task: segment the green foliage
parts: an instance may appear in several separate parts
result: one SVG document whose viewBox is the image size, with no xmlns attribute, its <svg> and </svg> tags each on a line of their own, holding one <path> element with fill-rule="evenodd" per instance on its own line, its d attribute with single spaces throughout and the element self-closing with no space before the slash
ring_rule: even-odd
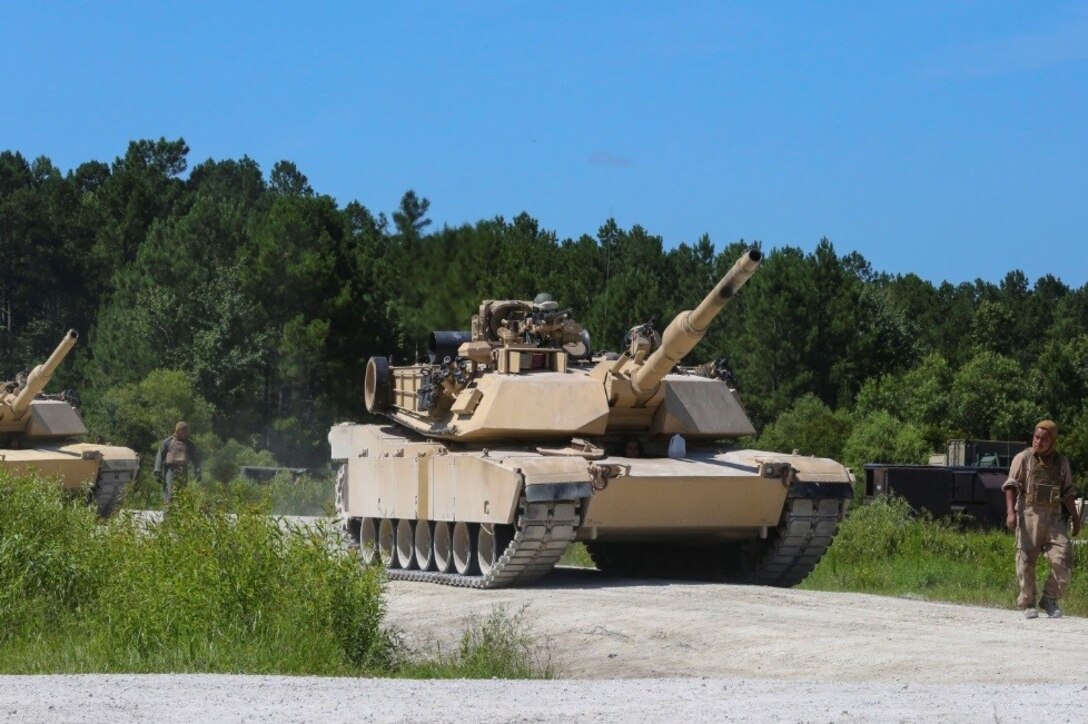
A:
<svg viewBox="0 0 1088 724">
<path fill-rule="evenodd" d="M 947 426 L 952 403 L 951 395 L 953 374 L 946 360 L 938 353 L 930 353 L 921 359 L 917 365 L 902 372 L 868 379 L 863 383 L 855 402 L 855 412 L 864 415 L 880 411 L 886 411 L 894 416 L 923 428 Z"/>
<path fill-rule="evenodd" d="M 335 512 L 335 490 L 331 477 L 305 474 L 297 477 L 288 471 L 281 471 L 266 482 L 258 482 L 239 476 L 239 468 L 235 465 L 225 477 L 220 479 L 206 473 L 201 480 L 188 483 L 189 493 L 201 505 L 229 511 L 236 510 L 260 511 L 274 515 L 305 516 L 332 516 Z M 134 485 L 127 491 L 125 506 L 132 510 L 157 510 L 163 507 L 163 485 L 147 471 L 142 471 Z M 266 465 L 276 466 L 266 452 L 243 464 Z"/>
<path fill-rule="evenodd" d="M 15 640 L 41 626 L 46 630 L 65 620 L 66 612 L 81 610 L 96 601 L 95 586 L 104 574 L 102 558 L 103 536 L 97 534 L 93 511 L 65 500 L 58 483 L 37 477 L 15 478 L 0 470 L 0 662 L 4 659 L 1 651 Z"/>
<path fill-rule="evenodd" d="M 842 457 L 843 448 L 851 433 L 851 421 L 846 413 L 833 411 L 814 395 L 809 394 L 802 397 L 789 409 L 779 416 L 775 422 L 765 427 L 755 444 L 758 449 L 786 452 L 798 449 L 801 454 L 838 459 Z"/>
<path fill-rule="evenodd" d="M 1069 338 L 1056 338 L 1047 342 L 1033 372 L 1034 378 L 1042 408 L 1049 411 L 1049 415 L 1055 419 L 1070 422 L 1088 409 L 1088 334 L 1081 333 Z"/>
<path fill-rule="evenodd" d="M 1059 449 L 1068 456 L 1073 470 L 1074 482 L 1077 486 L 1081 495 L 1088 495 L 1088 410 L 1061 428 L 1058 444 Z"/>
<path fill-rule="evenodd" d="M 240 509 L 260 510 L 275 515 L 310 516 L 332 516 L 335 512 L 335 489 L 331 477 L 304 475 L 296 477 L 288 471 L 280 471 L 267 482 L 259 483 L 237 476 L 226 482 L 203 482 L 192 485 L 193 493 L 203 505 L 210 505 L 229 510 Z"/>
<path fill-rule="evenodd" d="M 406 651 L 397 634 L 384 628 L 383 570 L 359 566 L 356 556 L 343 554 L 341 535 L 328 520 L 297 527 L 237 500 L 215 500 L 190 490 L 181 493 L 161 521 L 122 514 L 105 522 L 97 521 L 92 509 L 67 496 L 55 482 L 0 473 L 0 673 L 203 672 L 333 675 L 393 675 L 440 678 L 537 678 L 550 676 L 547 654 L 530 636 L 523 611 L 513 616 L 498 608 L 484 621 L 472 621 L 454 652 L 425 655 Z"/>
<path fill-rule="evenodd" d="M 527 606 L 512 615 L 504 607 L 496 606 L 486 619 L 472 618 L 455 652 L 438 651 L 431 661 L 407 665 L 401 673 L 414 678 L 443 679 L 447 678 L 514 679 L 551 678 L 550 658 L 547 651 L 536 642 L 526 624 Z"/>
<path fill-rule="evenodd" d="M 920 430 L 914 425 L 900 421 L 887 412 L 877 411 L 868 415 L 854 424 L 842 450 L 842 461 L 860 475 L 864 463 L 884 463 L 917 464 L 927 462 L 931 447 Z"/>
<path fill-rule="evenodd" d="M 1006 531 L 985 531 L 961 527 L 955 522 L 935 521 L 924 516 L 917 516 L 903 500 L 894 498 L 880 498 L 852 510 L 842 525 L 830 549 L 801 587 L 817 590 L 843 590 L 914 597 L 1008 608 L 1015 603 L 1018 588 L 1015 573 L 1015 548 L 1012 534 Z M 1074 583 L 1061 604 L 1068 614 L 1088 615 L 1088 592 L 1078 582 L 1084 574 L 1086 564 L 1078 556 L 1074 563 Z M 1048 574 L 1042 557 L 1038 580 L 1043 581 Z"/>
<path fill-rule="evenodd" d="M 277 463 L 271 453 L 264 450 L 258 451 L 234 440 L 229 440 L 210 454 L 205 454 L 203 470 L 204 476 L 211 481 L 228 482 L 238 476 L 240 467 L 245 466 L 259 466 L 276 467 Z"/>
<path fill-rule="evenodd" d="M 1031 389 L 1024 371 L 1014 359 L 984 350 L 973 357 L 956 372 L 952 384 L 952 417 L 955 428 L 977 432 L 978 436 L 985 439 L 1023 439 L 1044 413 L 1030 397 Z"/>
<path fill-rule="evenodd" d="M 433 230 L 427 197 L 408 190 L 389 219 L 354 200 L 343 206 L 314 189 L 300 167 L 284 159 L 266 173 L 250 158 L 202 162 L 185 179 L 189 150 L 184 139 L 135 140 L 113 162 L 88 161 L 64 175 L 45 157 L 30 160 L 13 151 L 0 151 L 0 250 L 8 273 L 1 278 L 0 380 L 41 361 L 69 327 L 81 331 L 81 347 L 59 371 L 52 391 L 77 386 L 94 432 L 146 452 L 179 415 L 199 424 L 209 457 L 222 439 L 270 454 L 283 464 L 312 467 L 327 461 L 326 432 L 331 422 L 361 417 L 362 370 L 373 354 L 412 360 L 435 329 L 465 329 L 484 298 L 527 298 L 548 290 L 587 327 L 595 350 L 616 350 L 629 326 L 651 321 L 661 330 L 678 311 L 692 308 L 749 245 L 742 240 L 716 244 L 705 234 L 691 245 L 663 239 L 637 223 L 626 230 L 609 218 L 593 233 L 562 240 L 526 213 Z M 809 254 L 794 245 L 766 251 L 763 267 L 712 326 L 687 363 L 726 357 L 757 429 L 775 422 L 807 394 L 834 410 L 862 416 L 881 411 L 918 428 L 935 448 L 947 437 L 1022 439 L 1037 416 L 1055 417 L 1066 428 L 1083 415 L 1088 387 L 1088 287 L 1072 290 L 1051 274 L 1031 282 L 1017 269 L 996 283 L 933 284 L 913 275 L 880 275 L 858 253 L 839 254 L 830 240 L 821 238 Z M 185 410 L 169 389 L 151 384 L 156 369 L 181 371 L 193 400 L 208 401 L 208 413 Z M 838 421 L 824 448 L 841 447 Z"/>
<path fill-rule="evenodd" d="M 595 565 L 584 544 L 579 542 L 571 544 L 564 552 L 559 562 L 560 565 L 567 565 L 571 566 L 593 568 Z"/>
<path fill-rule="evenodd" d="M 189 377 L 179 370 L 158 369 L 151 372 L 141 381 L 111 389 L 87 404 L 88 425 L 92 432 L 108 440 L 134 448 L 143 455 L 154 456 L 158 443 L 172 432 L 177 421 L 187 421 L 198 443 L 208 439 L 200 436 L 210 431 L 215 408 L 199 395 Z"/>
<path fill-rule="evenodd" d="M 0 661 L 5 672 L 36 673 L 59 671 L 231 671 L 340 674 L 387 671 L 394 661 L 390 638 L 381 630 L 383 580 L 379 570 L 360 568 L 352 557 L 339 554 L 338 533 L 327 523 L 305 528 L 285 526 L 275 518 L 244 512 L 234 515 L 197 505 L 193 497 L 182 493 L 162 522 L 143 522 L 124 516 L 97 524 L 91 509 L 63 499 L 57 486 L 35 478 L 14 478 L 0 473 Z"/>
<path fill-rule="evenodd" d="M 153 476 L 151 463 L 144 459 L 141 463 L 141 468 L 138 472 L 136 480 L 131 483 L 125 493 L 124 506 L 129 509 L 137 511 L 150 510 L 158 510 L 162 508 L 164 503 L 164 497 L 163 484 Z"/>
</svg>

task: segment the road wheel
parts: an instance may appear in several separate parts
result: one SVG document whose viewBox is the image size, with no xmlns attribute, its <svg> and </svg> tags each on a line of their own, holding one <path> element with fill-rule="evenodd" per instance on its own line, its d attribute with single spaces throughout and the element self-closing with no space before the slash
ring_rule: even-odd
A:
<svg viewBox="0 0 1088 724">
<path fill-rule="evenodd" d="M 497 563 L 512 540 L 514 534 L 512 526 L 499 524 L 484 523 L 479 525 L 477 540 L 477 559 L 479 568 L 482 575 L 488 575 Z"/>
<path fill-rule="evenodd" d="M 397 568 L 395 544 L 395 522 L 390 519 L 382 519 L 379 525 L 378 534 L 378 550 L 379 562 L 387 568 Z"/>
<path fill-rule="evenodd" d="M 474 533 L 473 529 L 476 525 L 460 521 L 454 525 L 453 538 L 453 549 L 454 567 L 457 573 L 463 575 L 472 575 L 477 571 L 475 546 L 477 537 Z"/>
<path fill-rule="evenodd" d="M 438 521 L 434 524 L 433 537 L 434 567 L 438 572 L 447 573 L 452 569 L 453 565 L 452 525 L 444 521 Z"/>
<path fill-rule="evenodd" d="M 433 531 L 434 524 L 429 521 L 421 521 L 416 522 L 415 528 L 414 549 L 416 563 L 420 571 L 432 570 L 434 564 Z"/>
<path fill-rule="evenodd" d="M 360 559 L 364 565 L 377 565 L 382 563 L 379 553 L 378 538 L 378 522 L 372 518 L 363 518 L 360 527 L 359 551 Z"/>
<path fill-rule="evenodd" d="M 415 536 L 414 525 L 414 521 L 407 519 L 402 519 L 397 523 L 396 530 L 396 558 L 398 567 L 408 570 L 412 569 L 415 563 L 414 550 Z"/>
</svg>

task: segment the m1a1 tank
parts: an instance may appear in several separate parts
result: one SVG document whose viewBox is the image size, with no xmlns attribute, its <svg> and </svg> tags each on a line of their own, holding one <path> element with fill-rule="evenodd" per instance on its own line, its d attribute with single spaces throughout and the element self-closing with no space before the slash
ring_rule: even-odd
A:
<svg viewBox="0 0 1088 724">
<path fill-rule="evenodd" d="M 71 329 L 45 362 L 35 367 L 25 379 L 0 386 L 0 470 L 13 474 L 38 473 L 46 477 L 57 477 L 66 490 L 77 493 L 89 485 L 89 492 L 100 516 L 110 517 L 122 499 L 127 484 L 135 478 L 139 465 L 138 455 L 129 448 L 87 443 L 80 440 L 87 430 L 78 412 L 67 395 L 39 396 L 51 379 L 54 372 L 77 342 L 78 334 Z"/>
<path fill-rule="evenodd" d="M 551 571 L 570 542 L 583 541 L 600 571 L 623 575 L 666 575 L 790 586 L 804 579 L 828 548 L 853 494 L 851 472 L 834 460 L 731 448 L 727 440 L 756 432 L 729 383 L 676 365 L 698 344 L 714 318 L 758 268 L 763 254 L 750 248 L 694 310 L 681 312 L 659 336 L 648 323 L 629 330 L 622 353 L 590 358 L 588 337 L 570 313 L 549 300 L 485 300 L 468 331 L 432 333 L 427 364 L 394 367 L 386 357 L 368 360 L 364 390 L 366 409 L 389 418 L 391 425 L 339 423 L 329 433 L 333 459 L 341 463 L 337 487 L 338 508 L 365 564 L 386 565 L 389 577 L 486 588 L 528 584 Z"/>
</svg>

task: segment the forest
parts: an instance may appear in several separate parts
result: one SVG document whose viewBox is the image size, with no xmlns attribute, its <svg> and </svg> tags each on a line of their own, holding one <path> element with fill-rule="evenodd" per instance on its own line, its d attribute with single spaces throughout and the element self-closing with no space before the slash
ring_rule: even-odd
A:
<svg viewBox="0 0 1088 724">
<path fill-rule="evenodd" d="M 267 174 L 249 157 L 190 165 L 185 140 L 136 140 L 113 162 L 89 161 L 64 174 L 46 156 L 29 160 L 16 150 L 0 154 L 0 379 L 9 379 L 45 359 L 70 327 L 81 339 L 48 390 L 75 389 L 92 436 L 135 448 L 146 461 L 177 419 L 188 419 L 216 477 L 228 479 L 242 462 L 320 467 L 328 464 L 327 431 L 334 422 L 365 419 L 361 384 L 369 356 L 390 354 L 399 362 L 416 360 L 432 329 L 465 329 L 481 298 L 522 298 L 547 290 L 591 331 L 594 350 L 619 349 L 626 329 L 650 321 L 661 331 L 676 313 L 697 303 L 751 242 L 716 242 L 707 237 L 673 246 L 639 225 L 624 230 L 609 218 L 592 234 L 562 239 L 526 213 L 436 229 L 428 218 L 429 200 L 409 189 L 388 216 L 354 201 L 344 205 L 312 188 L 305 174 L 290 161 L 277 162 Z M 837 458 L 858 469 L 864 462 L 923 462 L 953 437 L 1028 441 L 1034 421 L 1049 416 L 1061 426 L 1059 448 L 1069 454 L 1079 481 L 1088 478 L 1088 286 L 1073 290 L 1053 274 L 1031 281 L 1014 268 L 1002 280 L 934 284 L 915 275 L 883 274 L 856 252 L 842 253 L 825 237 L 810 254 L 791 246 L 766 250 L 763 266 L 684 363 L 725 358 L 759 435 L 743 444 Z"/>
</svg>

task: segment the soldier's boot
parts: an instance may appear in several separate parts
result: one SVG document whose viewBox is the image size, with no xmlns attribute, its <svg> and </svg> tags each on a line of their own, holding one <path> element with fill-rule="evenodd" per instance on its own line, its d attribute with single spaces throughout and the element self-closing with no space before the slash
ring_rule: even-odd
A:
<svg viewBox="0 0 1088 724">
<path fill-rule="evenodd" d="M 1036 619 L 1038 616 L 1038 612 L 1036 608 L 1032 607 L 1024 608 L 1023 614 L 1026 619 Z"/>
<path fill-rule="evenodd" d="M 1063 613 L 1055 599 L 1044 596 L 1040 600 L 1040 606 L 1047 614 L 1051 618 L 1058 618 L 1062 617 Z"/>
</svg>

